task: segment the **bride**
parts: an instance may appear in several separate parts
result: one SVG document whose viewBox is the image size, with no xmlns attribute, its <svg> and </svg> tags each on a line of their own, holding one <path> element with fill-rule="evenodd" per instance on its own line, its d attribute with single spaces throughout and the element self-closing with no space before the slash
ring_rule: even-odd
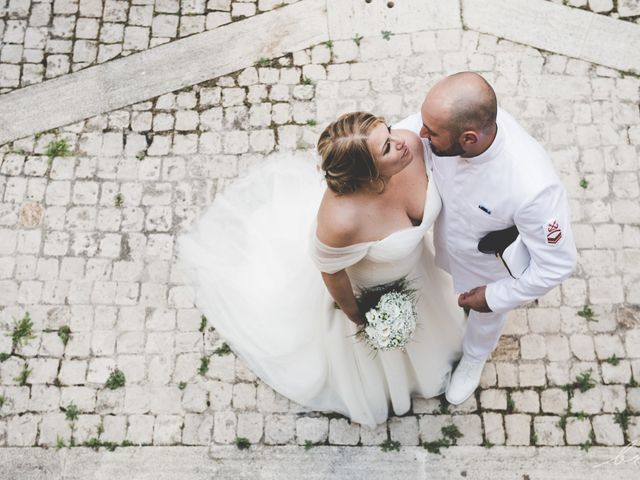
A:
<svg viewBox="0 0 640 480">
<path fill-rule="evenodd" d="M 391 410 L 398 416 L 410 411 L 412 394 L 427 398 L 444 393 L 454 362 L 460 356 L 465 314 L 458 306 L 449 275 L 434 266 L 430 229 L 442 206 L 435 184 L 429 183 L 422 141 L 411 131 L 390 129 L 381 118 L 361 111 L 343 115 L 324 129 L 317 144 L 325 179 L 320 179 L 312 159 L 294 154 L 269 159 L 219 194 L 191 231 L 178 239 L 178 259 L 195 291 L 197 305 L 233 350 L 267 385 L 296 402 L 313 409 L 338 412 L 359 423 L 372 427 L 387 420 Z M 355 302 L 358 290 L 383 284 L 406 277 L 416 291 L 417 328 L 407 349 L 375 352 L 354 336 L 365 318 Z"/>
</svg>

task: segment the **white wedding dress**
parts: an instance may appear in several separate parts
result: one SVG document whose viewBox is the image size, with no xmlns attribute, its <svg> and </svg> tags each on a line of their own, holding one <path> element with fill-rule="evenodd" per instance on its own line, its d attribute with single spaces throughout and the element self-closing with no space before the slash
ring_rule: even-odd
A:
<svg viewBox="0 0 640 480">
<path fill-rule="evenodd" d="M 315 217 L 325 186 L 310 156 L 290 154 L 286 157 L 269 158 L 217 195 L 213 203 L 195 223 L 190 232 L 178 239 L 178 260 L 195 291 L 196 304 L 233 350 L 264 382 L 283 395 L 298 403 L 317 410 L 338 412 L 359 423 L 372 427 L 388 419 L 390 405 L 398 416 L 410 410 L 412 394 L 427 398 L 443 394 L 454 362 L 460 355 L 465 322 L 463 312 L 457 305 L 449 275 L 434 266 L 430 228 L 442 206 L 434 183 L 429 186 L 422 224 L 394 232 L 381 240 L 357 244 L 344 248 L 332 248 L 321 243 L 315 235 Z M 375 353 L 365 344 L 355 338 L 356 326 L 339 310 L 323 284 L 319 270 L 331 273 L 345 268 L 355 288 L 378 285 L 407 276 L 418 291 L 417 307 L 418 324 L 413 340 L 406 350 Z"/>
</svg>

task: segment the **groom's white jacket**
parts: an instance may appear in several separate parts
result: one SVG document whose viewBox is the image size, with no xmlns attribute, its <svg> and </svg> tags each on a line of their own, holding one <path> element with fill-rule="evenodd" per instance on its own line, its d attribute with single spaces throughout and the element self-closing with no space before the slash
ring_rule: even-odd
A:
<svg viewBox="0 0 640 480">
<path fill-rule="evenodd" d="M 488 150 L 474 158 L 438 157 L 432 153 L 427 140 L 423 140 L 427 165 L 443 199 L 443 208 L 434 226 L 434 241 L 436 249 L 436 264 L 452 275 L 455 289 L 459 293 L 487 284 L 486 299 L 489 306 L 496 313 L 505 312 L 543 295 L 572 274 L 576 263 L 576 250 L 572 233 L 566 192 L 554 170 L 551 160 L 540 144 L 534 139 L 504 110 L 498 109 L 496 138 Z M 477 251 L 478 241 L 489 232 L 506 228 L 516 225 L 531 257 L 530 265 L 520 278 L 513 279 L 497 257 Z M 419 112 L 399 122 L 393 128 L 410 130 L 418 134 L 423 123 Z"/>
</svg>

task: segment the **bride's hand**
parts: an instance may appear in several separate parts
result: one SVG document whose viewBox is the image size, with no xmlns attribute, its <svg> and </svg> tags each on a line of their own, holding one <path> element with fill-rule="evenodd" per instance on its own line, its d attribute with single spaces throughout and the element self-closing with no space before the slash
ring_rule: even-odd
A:
<svg viewBox="0 0 640 480">
<path fill-rule="evenodd" d="M 361 326 L 365 324 L 365 316 L 359 309 L 356 298 L 353 292 L 349 278 L 345 270 L 341 270 L 332 274 L 322 273 L 323 280 L 329 292 L 333 298 L 337 307 L 341 309 L 348 318 L 357 325 Z"/>
</svg>

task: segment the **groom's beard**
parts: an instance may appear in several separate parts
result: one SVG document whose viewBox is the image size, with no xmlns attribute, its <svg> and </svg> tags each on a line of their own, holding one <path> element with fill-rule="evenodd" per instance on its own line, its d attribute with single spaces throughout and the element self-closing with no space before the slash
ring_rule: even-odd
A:
<svg viewBox="0 0 640 480">
<path fill-rule="evenodd" d="M 449 148 L 440 150 L 434 147 L 434 145 L 430 142 L 430 147 L 433 153 L 437 156 L 442 157 L 446 157 L 459 156 L 465 153 L 465 151 L 459 142 L 454 142 Z"/>
</svg>

